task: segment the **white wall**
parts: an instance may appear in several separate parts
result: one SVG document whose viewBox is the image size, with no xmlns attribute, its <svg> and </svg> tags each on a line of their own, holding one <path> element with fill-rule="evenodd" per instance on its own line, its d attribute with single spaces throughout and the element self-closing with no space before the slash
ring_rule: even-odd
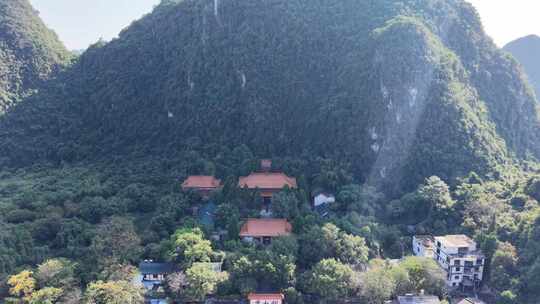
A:
<svg viewBox="0 0 540 304">
<path fill-rule="evenodd" d="M 333 196 L 327 196 L 323 194 L 318 194 L 320 195 L 315 196 L 314 201 L 314 206 L 318 206 L 329 203 L 334 203 L 335 201 L 335 197 Z"/>
</svg>

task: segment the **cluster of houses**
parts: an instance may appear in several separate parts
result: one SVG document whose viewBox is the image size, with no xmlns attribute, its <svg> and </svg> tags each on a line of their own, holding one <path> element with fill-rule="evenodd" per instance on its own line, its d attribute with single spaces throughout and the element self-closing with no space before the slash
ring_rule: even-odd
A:
<svg viewBox="0 0 540 304">
<path fill-rule="evenodd" d="M 250 218 L 246 220 L 240 230 L 239 237 L 243 241 L 262 245 L 266 245 L 270 244 L 273 238 L 290 235 L 292 232 L 292 226 L 286 219 L 276 218 L 272 218 L 272 196 L 285 188 L 296 189 L 297 185 L 296 179 L 288 176 L 282 172 L 271 172 L 272 164 L 270 160 L 261 160 L 261 170 L 239 178 L 238 183 L 238 187 L 244 189 L 257 190 L 262 199 L 263 205 L 260 214 L 262 218 Z M 167 263 L 154 263 L 150 261 L 145 261 L 138 266 L 143 284 L 148 290 L 156 290 L 161 288 L 167 274 L 177 271 L 174 265 Z M 193 191 L 199 193 L 203 198 L 208 199 L 213 192 L 220 190 L 223 186 L 221 180 L 213 176 L 192 175 L 187 177 L 182 184 L 183 191 Z M 250 293 L 247 297 L 249 304 L 282 304 L 285 296 L 281 293 Z M 221 271 L 221 265 L 215 265 L 218 263 L 209 263 L 213 270 L 217 271 Z M 164 300 L 156 299 L 152 299 L 153 303 L 166 303 Z"/>
<path fill-rule="evenodd" d="M 278 219 L 272 218 L 272 196 L 285 188 L 296 189 L 297 185 L 296 179 L 288 176 L 282 172 L 271 172 L 271 160 L 261 160 L 261 172 L 254 172 L 247 176 L 240 177 L 238 183 L 238 187 L 244 189 L 257 190 L 263 200 L 263 206 L 260 212 L 261 218 L 256 219 L 252 218 L 246 220 L 240 231 L 239 237 L 246 242 L 253 242 L 267 245 L 271 243 L 271 239 L 276 237 L 289 235 L 292 231 L 292 225 L 285 219 Z M 186 191 L 194 191 L 207 198 L 214 192 L 222 188 L 221 181 L 213 176 L 189 176 L 182 184 L 182 189 Z"/>
<path fill-rule="evenodd" d="M 473 240 L 464 235 L 447 235 L 445 236 L 414 236 L 412 244 L 414 255 L 424 257 L 433 258 L 446 273 L 446 280 L 448 288 L 469 287 L 477 288 L 482 280 L 485 258 Z M 296 189 L 297 185 L 296 178 L 287 176 L 284 172 L 271 172 L 272 163 L 268 160 L 261 160 L 261 170 L 239 178 L 238 183 L 239 188 L 258 191 L 263 201 L 263 206 L 260 214 L 262 218 L 248 218 L 240 229 L 239 238 L 246 242 L 267 245 L 271 243 L 273 238 L 290 235 L 293 229 L 292 225 L 286 219 L 272 218 L 272 196 L 285 188 Z M 167 274 L 177 270 L 173 264 L 167 263 L 156 263 L 145 261 L 139 266 L 142 277 L 142 282 L 148 290 L 154 290 L 161 286 Z M 222 188 L 222 181 L 212 176 L 189 176 L 182 184 L 182 190 L 187 191 L 194 191 L 198 193 L 204 198 L 209 198 L 212 193 Z M 250 293 L 247 297 L 249 304 L 282 304 L 285 296 L 281 293 Z M 336 201 L 334 195 L 323 192 L 313 194 L 313 208 L 322 216 L 326 216 L 329 206 Z M 435 304 L 440 303 L 438 297 L 426 295 L 409 295 L 399 296 L 394 303 L 399 304 Z M 470 299 L 465 299 L 460 304 L 473 303 L 480 303 Z M 221 271 L 221 265 L 210 265 L 217 271 Z M 157 299 L 152 303 L 167 303 Z"/>
</svg>

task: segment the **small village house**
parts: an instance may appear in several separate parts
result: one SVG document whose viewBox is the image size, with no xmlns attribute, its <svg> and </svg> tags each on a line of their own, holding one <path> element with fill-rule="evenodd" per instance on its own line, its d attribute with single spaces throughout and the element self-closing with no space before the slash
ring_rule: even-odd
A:
<svg viewBox="0 0 540 304">
<path fill-rule="evenodd" d="M 271 243 L 272 238 L 290 235 L 292 232 L 292 225 L 285 219 L 248 219 L 241 228 L 240 232 L 240 236 L 243 241 L 248 242 L 253 242 L 266 245 Z"/>
<path fill-rule="evenodd" d="M 207 176 L 197 175 L 199 176 L 192 175 L 187 178 L 182 184 L 182 188 L 185 192 L 190 190 L 198 192 L 202 196 L 206 198 L 209 197 L 212 192 L 217 190 L 221 188 L 221 181 L 213 176 Z"/>
<path fill-rule="evenodd" d="M 465 235 L 448 235 L 435 237 L 425 236 L 415 236 L 413 239 L 413 248 L 415 255 L 433 258 L 447 274 L 447 283 L 448 287 L 468 287 L 476 288 L 481 282 L 483 278 L 483 274 L 485 257 L 481 251 L 477 248 L 477 243 Z"/>
<path fill-rule="evenodd" d="M 318 191 L 313 193 L 313 210 L 318 213 L 321 217 L 327 217 L 331 209 L 330 208 L 331 204 L 334 204 L 336 200 L 334 195 L 324 192 Z"/>
<path fill-rule="evenodd" d="M 176 271 L 177 269 L 176 265 L 172 263 L 157 263 L 150 260 L 145 260 L 139 264 L 139 270 L 142 283 L 146 289 L 151 290 L 155 289 L 162 285 L 165 280 L 167 275 Z"/>
<path fill-rule="evenodd" d="M 325 205 L 329 205 L 330 204 L 335 203 L 336 200 L 334 195 L 324 192 L 320 192 L 315 195 L 314 194 L 313 203 L 315 208 Z"/>
<path fill-rule="evenodd" d="M 247 296 L 249 303 L 250 304 L 283 304 L 284 302 L 284 295 L 281 293 L 251 293 Z"/>
</svg>

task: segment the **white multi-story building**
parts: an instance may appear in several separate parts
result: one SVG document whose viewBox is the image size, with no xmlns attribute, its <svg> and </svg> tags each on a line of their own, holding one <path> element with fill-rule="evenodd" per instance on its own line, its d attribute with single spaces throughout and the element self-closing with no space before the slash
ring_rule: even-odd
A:
<svg viewBox="0 0 540 304">
<path fill-rule="evenodd" d="M 445 271 L 447 275 L 447 284 L 449 287 L 476 286 L 482 281 L 485 257 L 477 247 L 476 242 L 464 235 L 449 235 L 436 237 L 428 236 L 415 236 L 413 239 L 413 250 L 415 255 L 420 256 L 433 258 Z"/>
</svg>

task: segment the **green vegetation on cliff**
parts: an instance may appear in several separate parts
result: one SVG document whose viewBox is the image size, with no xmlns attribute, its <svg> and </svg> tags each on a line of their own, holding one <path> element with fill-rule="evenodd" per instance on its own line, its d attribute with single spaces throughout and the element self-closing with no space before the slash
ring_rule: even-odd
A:
<svg viewBox="0 0 540 304">
<path fill-rule="evenodd" d="M 357 179 L 387 185 L 398 193 L 413 188 L 426 177 L 435 174 L 452 183 L 472 170 L 484 176 L 496 177 L 515 159 L 533 158 L 540 156 L 540 143 L 535 99 L 527 90 L 516 64 L 504 56 L 484 34 L 475 12 L 470 5 L 460 1 L 380 1 L 376 2 L 338 1 L 279 1 L 270 3 L 263 1 L 202 1 L 162 2 L 154 11 L 122 32 L 119 39 L 91 47 L 71 68 L 49 84 L 48 89 L 26 100 L 1 122 L 0 147 L 3 165 L 20 166 L 47 161 L 57 163 L 131 155 L 175 155 L 195 142 L 213 157 L 226 150 L 246 144 L 256 155 L 314 159 L 321 156 L 350 164 Z"/>
<path fill-rule="evenodd" d="M 48 29 L 38 16 L 37 12 L 33 9 L 28 0 L 5 0 L 0 2 L 0 115 L 20 100 L 32 93 L 32 91 L 38 89 L 41 83 L 62 66 L 68 63 L 71 56 L 58 39 L 55 33 Z"/>
<path fill-rule="evenodd" d="M 466 233 L 476 238 L 492 263 L 486 277 L 497 298 L 533 303 L 538 296 L 537 279 L 540 275 L 538 235 L 540 187 L 537 160 L 540 156 L 540 130 L 538 104 L 528 87 L 517 63 L 500 51 L 485 34 L 473 6 L 458 0 L 359 1 L 353 0 L 163 1 L 152 13 L 135 22 L 110 43 L 97 43 L 33 94 L 16 94 L 22 98 L 0 120 L 0 279 L 19 272 L 21 280 L 31 282 L 36 275 L 20 272 L 58 256 L 72 260 L 76 283 L 36 286 L 28 296 L 55 298 L 73 296 L 91 302 L 96 294 L 110 295 L 128 289 L 125 278 L 111 277 L 144 258 L 172 260 L 187 269 L 175 277 L 193 287 L 188 293 L 170 281 L 171 293 L 178 298 L 200 299 L 206 291 L 230 296 L 256 290 L 262 278 L 272 278 L 272 288 L 286 291 L 290 303 L 301 303 L 302 294 L 328 300 L 349 295 L 382 301 L 399 293 L 427 290 L 444 295 L 437 272 L 421 261 L 410 260 L 393 267 L 373 258 L 400 258 L 407 249 L 412 233 Z M 258 159 L 272 157 L 274 168 L 298 178 L 299 189 L 285 191 L 276 196 L 276 213 L 291 220 L 296 238 L 282 240 L 269 251 L 242 245 L 237 239 L 241 219 L 256 216 L 262 203 L 253 195 L 236 189 L 236 178 L 256 170 Z M 181 192 L 179 182 L 189 174 L 212 174 L 223 180 L 226 186 L 211 199 L 216 205 L 215 224 L 203 225 L 191 210 L 206 204 L 197 194 Z M 319 189 L 335 193 L 337 201 L 324 218 L 310 208 L 311 193 Z M 229 278 L 224 281 L 193 262 L 207 262 L 223 251 Z M 202 254 L 194 257 L 176 251 L 185 232 L 202 244 Z M 409 276 L 410 268 L 425 271 L 433 279 L 424 286 Z M 59 44 L 46 52 L 53 61 L 67 62 Z M 54 34 L 46 39 L 32 38 L 34 45 L 54 45 Z M 207 241 L 215 231 L 228 231 L 223 241 Z M 327 282 L 336 288 L 320 290 Z M 370 263 L 370 271 L 357 271 Z M 0 36 L 11 32 L 0 27 Z M 51 63 L 45 74 L 55 71 Z"/>
</svg>

